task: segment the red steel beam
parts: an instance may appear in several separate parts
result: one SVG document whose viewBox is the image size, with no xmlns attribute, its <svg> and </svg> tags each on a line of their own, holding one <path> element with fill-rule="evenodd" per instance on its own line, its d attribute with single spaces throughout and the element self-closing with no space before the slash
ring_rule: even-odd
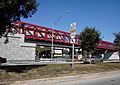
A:
<svg viewBox="0 0 120 85">
<path fill-rule="evenodd" d="M 54 41 L 53 39 L 54 43 L 58 43 L 63 44 L 71 45 L 70 40 L 70 33 L 58 30 L 54 30 L 52 28 L 42 27 L 44 26 L 39 26 L 37 25 L 24 22 L 16 22 L 11 24 L 14 26 L 12 27 L 14 32 L 22 34 L 22 32 L 25 36 L 25 38 L 31 38 L 36 40 L 40 40 L 48 42 L 52 42 L 52 31 L 53 31 Z M 98 44 L 97 48 L 100 49 L 115 50 L 115 46 L 113 45 L 114 44 L 106 41 L 99 41 L 99 46 Z M 75 38 L 75 44 L 76 46 L 80 46 L 80 40 L 79 35 L 76 35 Z"/>
</svg>

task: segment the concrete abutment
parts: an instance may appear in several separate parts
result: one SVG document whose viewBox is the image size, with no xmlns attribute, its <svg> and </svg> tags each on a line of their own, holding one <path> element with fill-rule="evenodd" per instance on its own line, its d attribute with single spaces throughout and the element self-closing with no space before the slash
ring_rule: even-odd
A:
<svg viewBox="0 0 120 85">
<path fill-rule="evenodd" d="M 0 56 L 7 59 L 7 62 L 14 61 L 18 61 L 16 62 L 20 61 L 35 60 L 35 50 L 36 44 L 32 43 L 25 43 L 24 40 L 24 34 L 13 34 L 15 35 L 11 34 L 8 34 L 7 38 L 5 37 L 1 37 L 0 40 Z"/>
</svg>

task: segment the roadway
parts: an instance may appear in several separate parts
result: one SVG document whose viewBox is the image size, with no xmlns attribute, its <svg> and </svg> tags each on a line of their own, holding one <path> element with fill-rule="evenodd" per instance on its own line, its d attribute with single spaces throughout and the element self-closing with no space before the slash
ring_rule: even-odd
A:
<svg viewBox="0 0 120 85">
<path fill-rule="evenodd" d="M 110 72 L 105 72 L 99 73 L 85 74 L 73 76 L 57 77 L 53 78 L 39 79 L 31 80 L 19 81 L 12 84 L 10 85 L 120 85 L 120 71 L 114 71 Z"/>
<path fill-rule="evenodd" d="M 89 79 L 83 80 L 79 80 L 67 82 L 64 82 L 60 84 L 61 83 L 52 84 L 55 85 L 120 85 L 120 75 L 110 75 L 112 76 L 108 76 L 97 78 Z"/>
</svg>

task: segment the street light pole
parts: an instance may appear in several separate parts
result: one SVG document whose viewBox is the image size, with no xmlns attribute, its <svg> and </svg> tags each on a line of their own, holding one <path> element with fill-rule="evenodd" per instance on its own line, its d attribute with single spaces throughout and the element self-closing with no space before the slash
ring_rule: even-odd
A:
<svg viewBox="0 0 120 85">
<path fill-rule="evenodd" d="M 53 59 L 53 36 L 54 38 L 53 34 L 54 28 L 52 30 L 52 42 L 51 53 L 51 59 Z"/>
<path fill-rule="evenodd" d="M 54 42 L 54 31 L 56 23 L 65 15 L 61 15 L 63 16 L 59 16 L 52 24 L 53 28 L 52 29 L 52 41 L 51 54 L 51 59 L 53 59 L 53 54 Z M 66 11 L 65 14 L 70 12 L 68 11 Z"/>
</svg>

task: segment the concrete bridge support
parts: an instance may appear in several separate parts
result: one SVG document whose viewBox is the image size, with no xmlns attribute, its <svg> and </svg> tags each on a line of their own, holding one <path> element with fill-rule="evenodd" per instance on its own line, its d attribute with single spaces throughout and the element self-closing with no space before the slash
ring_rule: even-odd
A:
<svg viewBox="0 0 120 85">
<path fill-rule="evenodd" d="M 36 44 L 30 43 L 25 43 L 24 40 L 24 34 L 16 34 L 12 35 L 14 34 L 9 34 L 7 38 L 5 37 L 0 38 L 0 56 L 7 59 L 7 62 L 14 61 L 18 62 L 21 61 L 35 60 L 35 50 Z"/>
</svg>

